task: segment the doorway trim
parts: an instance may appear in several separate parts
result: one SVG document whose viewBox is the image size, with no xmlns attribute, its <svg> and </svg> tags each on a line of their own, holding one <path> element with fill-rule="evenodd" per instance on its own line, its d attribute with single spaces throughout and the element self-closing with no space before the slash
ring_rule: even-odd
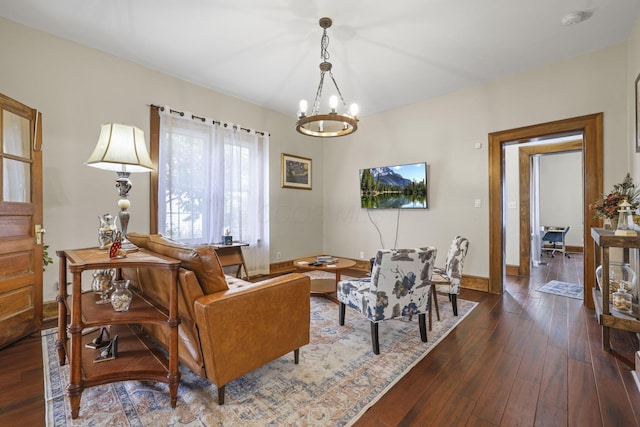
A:
<svg viewBox="0 0 640 427">
<path fill-rule="evenodd" d="M 584 249 L 584 261 L 583 282 L 586 290 L 594 286 L 594 274 L 585 273 L 595 271 L 593 245 L 588 244 L 590 240 L 590 228 L 598 225 L 598 221 L 590 213 L 588 205 L 590 200 L 596 200 L 602 192 L 603 186 L 603 112 L 589 115 L 491 133 L 488 135 L 489 155 L 489 292 L 498 294 L 502 293 L 504 288 L 505 260 L 505 247 L 504 243 L 505 227 L 504 196 L 504 176 L 505 170 L 504 147 L 508 144 L 516 142 L 521 143 L 556 134 L 583 132 L 583 215 L 585 222 L 583 233 Z M 593 308 L 593 300 L 590 292 L 584 292 L 584 304 Z"/>
<path fill-rule="evenodd" d="M 519 149 L 519 202 L 520 206 L 519 243 L 519 250 L 520 254 L 518 272 L 519 276 L 529 276 L 531 263 L 531 205 L 530 201 L 532 170 L 532 157 L 536 155 L 582 151 L 582 135 L 579 139 L 565 142 L 526 146 Z M 581 169 L 584 177 L 584 157 L 581 160 Z"/>
</svg>

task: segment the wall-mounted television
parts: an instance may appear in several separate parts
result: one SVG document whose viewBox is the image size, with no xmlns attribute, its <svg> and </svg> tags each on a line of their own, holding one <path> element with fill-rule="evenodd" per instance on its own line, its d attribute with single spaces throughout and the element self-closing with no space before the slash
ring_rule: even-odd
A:
<svg viewBox="0 0 640 427">
<path fill-rule="evenodd" d="M 427 164 L 423 162 L 391 166 L 369 168 L 360 170 L 360 189 L 361 207 L 368 209 L 428 209 L 427 178 Z"/>
</svg>

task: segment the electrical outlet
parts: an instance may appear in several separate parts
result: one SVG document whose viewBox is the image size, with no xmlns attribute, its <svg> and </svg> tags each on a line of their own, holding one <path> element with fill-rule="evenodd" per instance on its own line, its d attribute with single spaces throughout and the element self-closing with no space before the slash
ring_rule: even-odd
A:
<svg viewBox="0 0 640 427">
<path fill-rule="evenodd" d="M 277 252 L 276 254 L 276 258 L 277 260 L 281 260 L 282 258 L 281 252 Z"/>
<path fill-rule="evenodd" d="M 364 253 L 362 250 L 360 253 L 360 259 L 364 259 Z"/>
<path fill-rule="evenodd" d="M 480 208 L 481 206 L 481 199 L 475 199 L 475 203 L 474 204 L 475 208 Z"/>
<path fill-rule="evenodd" d="M 508 208 L 511 209 L 516 209 L 517 207 L 517 202 L 513 201 L 509 201 L 511 202 L 508 202 Z"/>
</svg>

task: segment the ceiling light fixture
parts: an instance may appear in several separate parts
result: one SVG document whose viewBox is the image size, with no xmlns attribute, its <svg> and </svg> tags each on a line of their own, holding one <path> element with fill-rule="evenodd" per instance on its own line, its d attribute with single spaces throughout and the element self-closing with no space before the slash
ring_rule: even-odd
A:
<svg viewBox="0 0 640 427">
<path fill-rule="evenodd" d="M 584 12 L 580 11 L 575 11 L 566 15 L 562 18 L 561 23 L 564 26 L 570 26 L 575 25 L 583 21 L 584 17 L 585 17 Z"/>
<path fill-rule="evenodd" d="M 327 50 L 329 39 L 326 29 L 332 26 L 332 19 L 324 17 L 319 20 L 320 27 L 323 28 L 323 34 L 321 40 L 321 57 L 322 61 L 319 66 L 321 71 L 320 80 L 310 115 L 307 115 L 307 100 L 300 100 L 300 109 L 298 113 L 298 120 L 296 126 L 296 130 L 304 135 L 316 137 L 337 137 L 351 134 L 357 130 L 357 123 L 358 105 L 352 103 L 347 113 L 347 106 L 338 86 L 332 73 L 332 65 L 328 60 L 330 56 Z M 320 114 L 320 104 L 322 93 L 324 78 L 327 71 L 336 89 L 338 96 L 334 95 L 330 97 L 330 112 L 327 114 Z M 337 110 L 340 99 L 345 110 L 345 114 L 338 114 Z"/>
</svg>

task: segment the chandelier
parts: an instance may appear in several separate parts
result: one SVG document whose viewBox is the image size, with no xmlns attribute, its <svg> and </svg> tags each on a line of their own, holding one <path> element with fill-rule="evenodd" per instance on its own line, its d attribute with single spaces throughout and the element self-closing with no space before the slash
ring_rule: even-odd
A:
<svg viewBox="0 0 640 427">
<path fill-rule="evenodd" d="M 321 57 L 322 61 L 319 66 L 321 71 L 320 80 L 313 104 L 311 113 L 307 116 L 307 100 L 301 100 L 296 127 L 297 131 L 305 135 L 317 137 L 337 137 L 351 134 L 357 130 L 357 121 L 358 108 L 357 104 L 351 104 L 349 110 L 332 73 L 332 65 L 328 60 L 330 56 L 327 50 L 329 39 L 326 29 L 332 26 L 332 19 L 324 17 L 319 20 L 320 27 L 323 28 L 323 34 L 321 40 Z M 336 89 L 338 96 L 332 95 L 329 101 L 330 111 L 326 114 L 320 114 L 320 104 L 325 74 L 327 71 Z M 337 110 L 340 99 L 345 112 L 344 114 L 339 114 Z"/>
</svg>

